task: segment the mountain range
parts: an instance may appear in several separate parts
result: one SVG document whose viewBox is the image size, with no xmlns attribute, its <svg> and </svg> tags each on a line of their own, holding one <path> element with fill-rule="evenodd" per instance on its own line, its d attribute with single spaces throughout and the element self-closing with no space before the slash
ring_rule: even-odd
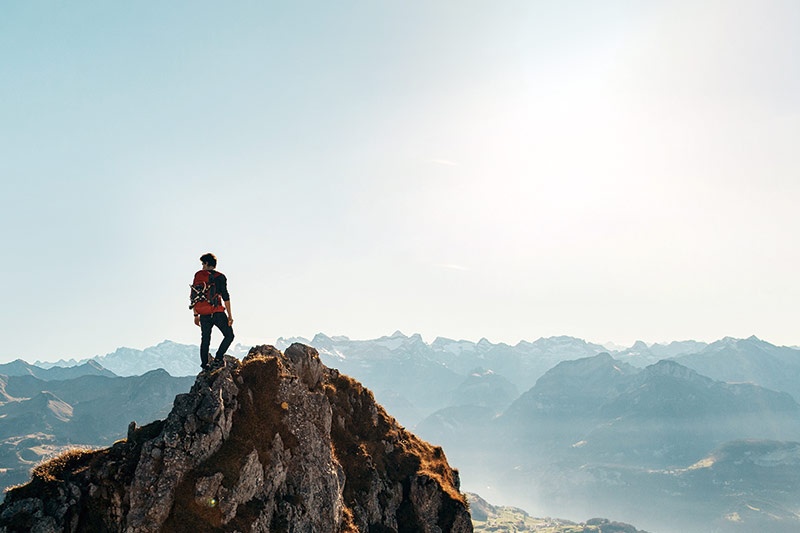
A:
<svg viewBox="0 0 800 533">
<path fill-rule="evenodd" d="M 195 376 L 199 370 L 200 361 L 199 354 L 199 347 L 194 345 L 186 345 L 166 340 L 156 345 L 142 350 L 125 347 L 121 347 L 111 353 L 77 361 L 73 359 L 53 362 L 42 362 L 38 361 L 30 365 L 56 373 L 61 369 L 79 369 L 87 364 L 99 366 L 115 375 L 124 377 L 142 375 L 152 370 L 161 369 L 173 376 Z M 245 357 L 249 348 L 237 343 L 229 349 L 229 354 L 239 358 Z M 7 374 L 4 370 L 4 365 L 0 365 L 0 374 Z M 9 364 L 19 364 L 19 360 Z"/>
<path fill-rule="evenodd" d="M 441 409 L 415 428 L 421 436 L 444 447 L 454 464 L 461 465 L 465 487 L 493 487 L 495 492 L 481 491 L 494 499 L 561 516 L 608 514 L 655 531 L 710 531 L 736 531 L 740 525 L 747 531 L 790 531 L 800 526 L 796 503 L 800 494 L 800 484 L 780 482 L 800 475 L 800 465 L 795 454 L 800 442 L 800 406 L 791 395 L 748 383 L 727 383 L 710 379 L 672 360 L 663 360 L 641 370 L 604 354 L 557 364 L 498 416 L 479 406 Z M 758 456 L 765 458 L 754 466 L 750 464 Z M 768 472 L 781 472 L 774 479 Z"/>
<path fill-rule="evenodd" d="M 0 375 L 11 376 L 31 376 L 44 381 L 51 381 L 71 379 L 83 376 L 92 375 L 111 377 L 116 377 L 117 375 L 94 360 L 89 360 L 82 363 L 67 367 L 55 366 L 49 367 L 45 367 L 34 364 L 30 364 L 20 359 L 8 363 L 0 364 Z"/>
<path fill-rule="evenodd" d="M 140 376 L 118 377 L 94 364 L 88 363 L 75 368 L 77 377 L 44 380 L 33 375 L 41 372 L 33 370 L 22 375 L 0 376 L 0 484 L 5 487 L 23 482 L 29 477 L 31 468 L 46 458 L 66 449 L 77 446 L 93 447 L 107 445 L 124 436 L 128 425 L 132 421 L 146 423 L 166 416 L 176 395 L 191 387 L 192 377 L 173 377 L 163 370 L 152 370 Z M 59 373 L 44 371 L 40 374 L 52 378 Z M 15 361 L 12 367 L 21 371 L 25 367 Z M 80 371 L 88 373 L 77 375 Z"/>
<path fill-rule="evenodd" d="M 756 338 L 722 340 L 709 344 L 689 340 L 653 346 L 640 342 L 618 351 L 570 337 L 555 337 L 509 345 L 438 338 L 431 343 L 398 332 L 372 341 L 317 335 L 312 339 L 279 339 L 275 346 L 283 350 L 297 341 L 316 347 L 323 363 L 361 381 L 399 422 L 427 440 L 444 447 L 451 462 L 460 469 L 464 487 L 494 500 L 517 505 L 542 516 L 612 516 L 654 531 L 793 531 L 800 527 L 800 483 L 798 412 L 800 349 L 776 346 Z M 18 361 L 0 367 L 0 414 L 0 466 L 20 475 L 44 456 L 84 436 L 101 439 L 123 438 L 127 422 L 164 417 L 175 391 L 189 384 L 162 372 L 140 375 L 143 381 L 113 390 L 105 399 L 110 414 L 94 414 L 79 391 L 96 386 L 87 379 L 132 380 L 133 376 L 112 378 L 107 372 L 126 375 L 168 366 L 177 374 L 197 375 L 198 347 L 168 342 L 143 350 L 122 349 L 90 360 L 34 365 Z M 152 390 L 153 404 L 146 413 L 132 411 L 144 399 L 137 389 Z M 175 388 L 159 396 L 145 381 L 172 383 Z M 77 422 L 88 422 L 87 431 L 68 430 Z"/>
<path fill-rule="evenodd" d="M 734 339 L 729 337 L 713 343 L 698 352 L 682 354 L 674 359 L 680 363 L 704 375 L 720 381 L 752 383 L 776 390 L 787 392 L 800 402 L 800 363 L 798 359 L 799 350 L 795 348 L 774 346 L 755 337 L 744 339 Z"/>
<path fill-rule="evenodd" d="M 280 338 L 274 343 L 280 350 L 297 341 L 317 347 L 323 360 L 368 383 L 377 394 L 406 425 L 413 425 L 451 402 L 450 394 L 469 376 L 476 372 L 490 372 L 507 380 L 521 392 L 528 390 L 548 370 L 563 361 L 579 359 L 606 352 L 619 361 L 642 368 L 664 359 L 672 359 L 713 379 L 730 382 L 749 382 L 800 397 L 800 349 L 796 347 L 779 347 L 754 337 L 743 339 L 726 338 L 710 344 L 691 340 L 649 345 L 639 340 L 626 349 L 610 350 L 601 345 L 566 336 L 543 338 L 533 341 L 521 341 L 515 345 L 491 342 L 485 339 L 476 342 L 438 337 L 428 344 L 418 335 L 407 336 L 398 331 L 392 335 L 370 340 L 352 340 L 347 337 L 318 334 L 311 340 L 300 337 Z M 56 373 L 65 371 L 77 376 L 104 370 L 119 376 L 135 376 L 160 368 L 175 376 L 195 376 L 199 366 L 198 347 L 165 340 L 158 345 L 143 349 L 120 348 L 112 353 L 78 361 L 37 362 L 32 365 L 19 360 L 0 366 L 0 375 L 18 375 L 35 372 L 40 379 L 51 379 L 43 371 Z M 236 344 L 228 353 L 240 358 L 245 356 L 249 347 Z M 423 384 L 426 379 L 436 380 L 445 391 L 431 390 Z M 92 365 L 93 371 L 83 368 L 84 364 Z"/>
</svg>

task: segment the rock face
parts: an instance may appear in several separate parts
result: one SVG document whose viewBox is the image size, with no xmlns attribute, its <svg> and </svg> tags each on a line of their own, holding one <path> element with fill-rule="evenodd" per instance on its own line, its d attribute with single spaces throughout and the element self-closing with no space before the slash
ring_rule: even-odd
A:
<svg viewBox="0 0 800 533">
<path fill-rule="evenodd" d="M 315 349 L 296 343 L 283 353 L 270 346 L 254 347 L 242 362 L 228 357 L 223 368 L 199 375 L 189 393 L 178 395 L 168 418 L 139 428 L 132 422 L 126 439 L 102 450 L 74 450 L 34 469 L 32 482 L 9 491 L 0 510 L 0 532 L 196 532 L 468 532 L 472 526 L 465 498 L 459 491 L 458 473 L 449 466 L 442 451 L 407 432 L 375 402 L 371 392 L 352 379 L 322 365 Z"/>
</svg>

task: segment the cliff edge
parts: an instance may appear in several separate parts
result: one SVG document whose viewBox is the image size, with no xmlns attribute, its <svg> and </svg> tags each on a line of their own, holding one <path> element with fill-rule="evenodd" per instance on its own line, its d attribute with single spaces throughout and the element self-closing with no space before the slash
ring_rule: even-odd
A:
<svg viewBox="0 0 800 533">
<path fill-rule="evenodd" d="M 257 346 L 241 361 L 228 357 L 223 368 L 199 375 L 189 393 L 176 396 L 170 416 L 139 428 L 132 422 L 126 439 L 102 450 L 73 450 L 35 468 L 30 483 L 11 489 L 0 509 L 0 533 L 23 532 L 238 532 L 472 532 L 472 526 L 465 496 L 460 493 L 458 473 L 448 465 L 442 449 L 432 446 L 405 430 L 375 402 L 372 393 L 356 381 L 322 364 L 315 349 L 295 343 L 283 353 L 270 346 Z"/>
</svg>

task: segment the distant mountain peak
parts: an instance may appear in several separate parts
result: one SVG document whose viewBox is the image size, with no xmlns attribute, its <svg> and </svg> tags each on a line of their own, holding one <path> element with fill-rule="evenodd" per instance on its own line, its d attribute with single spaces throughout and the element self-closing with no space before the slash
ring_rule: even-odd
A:
<svg viewBox="0 0 800 533">
<path fill-rule="evenodd" d="M 95 369 L 99 370 L 103 370 L 104 368 L 100 363 L 95 360 L 92 359 L 83 364 L 86 365 Z"/>
<path fill-rule="evenodd" d="M 747 347 L 755 347 L 755 348 L 768 351 L 777 348 L 776 346 L 753 335 L 745 339 L 741 339 L 729 336 L 712 343 L 707 346 L 703 351 L 706 352 L 716 352 L 722 350 L 740 351 L 750 349 Z"/>
<path fill-rule="evenodd" d="M 644 371 L 650 374 L 656 374 L 660 375 L 667 374 L 671 374 L 696 375 L 696 372 L 681 364 L 675 361 L 665 359 L 658 362 L 645 368 Z"/>
<path fill-rule="evenodd" d="M 647 367 L 641 372 L 641 378 L 646 379 L 657 376 L 661 376 L 670 377 L 682 380 L 701 382 L 711 384 L 713 380 L 705 376 L 700 375 L 695 371 L 673 360 L 662 360 Z"/>
<path fill-rule="evenodd" d="M 329 343 L 332 339 L 328 336 L 323 333 L 319 333 L 315 334 L 312 341 L 315 344 L 320 344 L 328 342 Z"/>
<path fill-rule="evenodd" d="M 553 390 L 584 387 L 591 382 L 602 382 L 608 378 L 637 373 L 634 368 L 625 363 L 616 360 L 609 354 L 604 352 L 593 356 L 575 360 L 563 361 L 559 363 L 540 378 L 533 390 L 545 387 Z"/>
</svg>

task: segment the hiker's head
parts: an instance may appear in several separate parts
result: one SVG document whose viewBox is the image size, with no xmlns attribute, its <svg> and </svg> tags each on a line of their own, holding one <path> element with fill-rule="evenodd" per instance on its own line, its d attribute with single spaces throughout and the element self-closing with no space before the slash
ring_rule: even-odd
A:
<svg viewBox="0 0 800 533">
<path fill-rule="evenodd" d="M 201 261 L 204 267 L 215 268 L 217 264 L 217 260 L 213 253 L 206 253 L 200 257 L 200 261 Z"/>
</svg>

